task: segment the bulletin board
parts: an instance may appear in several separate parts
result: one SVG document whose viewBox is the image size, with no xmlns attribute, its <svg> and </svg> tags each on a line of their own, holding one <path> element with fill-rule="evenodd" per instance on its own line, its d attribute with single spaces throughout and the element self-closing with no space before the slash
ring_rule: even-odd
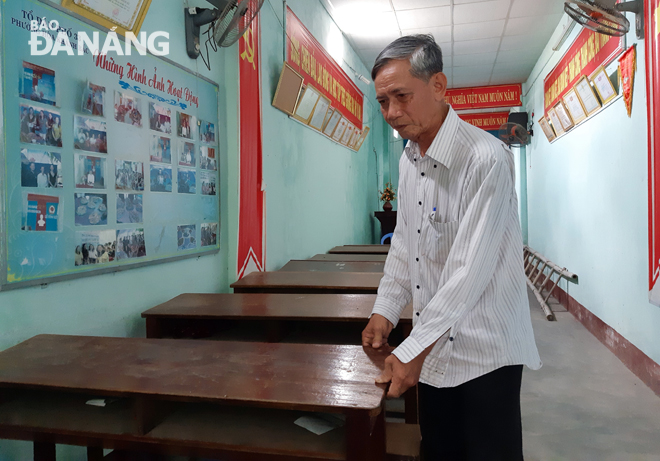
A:
<svg viewBox="0 0 660 461">
<path fill-rule="evenodd" d="M 130 56 L 110 51 L 106 57 L 78 53 L 77 32 L 99 32 L 101 46 L 107 34 L 54 6 L 34 0 L 2 3 L 2 118 L 0 128 L 3 141 L 0 153 L 1 208 L 0 289 L 16 288 L 209 254 L 219 251 L 218 148 L 218 84 L 153 55 L 141 55 L 133 48 Z M 29 16 L 56 20 L 69 34 L 75 55 L 61 51 L 56 55 L 31 55 Z"/>
</svg>

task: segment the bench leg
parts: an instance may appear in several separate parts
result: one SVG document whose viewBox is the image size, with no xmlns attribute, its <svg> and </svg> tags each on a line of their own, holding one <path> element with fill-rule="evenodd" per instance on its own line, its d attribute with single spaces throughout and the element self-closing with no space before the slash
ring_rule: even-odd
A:
<svg viewBox="0 0 660 461">
<path fill-rule="evenodd" d="M 418 424 L 418 402 L 417 385 L 414 386 L 404 393 L 405 409 L 405 424 Z"/>
<path fill-rule="evenodd" d="M 54 443 L 44 442 L 36 442 L 36 440 L 33 444 L 34 461 L 56 461 L 56 447 Z"/>
<path fill-rule="evenodd" d="M 346 461 L 380 461 L 385 459 L 386 453 L 385 424 L 385 409 L 383 400 L 380 413 L 371 417 L 367 411 L 352 411 L 346 414 Z"/>
<path fill-rule="evenodd" d="M 87 447 L 87 461 L 102 461 L 104 456 L 102 447 Z"/>
</svg>

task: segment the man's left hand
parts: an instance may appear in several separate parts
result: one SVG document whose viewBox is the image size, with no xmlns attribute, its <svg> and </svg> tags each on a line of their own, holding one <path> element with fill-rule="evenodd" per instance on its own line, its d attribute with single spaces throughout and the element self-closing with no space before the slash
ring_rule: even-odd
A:
<svg viewBox="0 0 660 461">
<path fill-rule="evenodd" d="M 375 381 L 382 384 L 391 382 L 387 395 L 388 398 L 395 398 L 399 397 L 406 391 L 418 383 L 424 361 L 431 349 L 431 347 L 408 363 L 403 363 L 393 354 L 388 357 L 385 361 L 385 366 L 383 371 L 380 376 Z"/>
</svg>

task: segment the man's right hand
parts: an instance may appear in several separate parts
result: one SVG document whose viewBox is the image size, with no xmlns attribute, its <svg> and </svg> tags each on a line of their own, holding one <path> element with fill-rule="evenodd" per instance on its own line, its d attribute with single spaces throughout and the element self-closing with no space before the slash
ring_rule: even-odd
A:
<svg viewBox="0 0 660 461">
<path fill-rule="evenodd" d="M 387 344 L 388 337 L 393 328 L 393 324 L 387 319 L 385 317 L 375 313 L 370 319 L 368 324 L 362 333 L 362 346 L 370 346 L 377 349 Z"/>
</svg>

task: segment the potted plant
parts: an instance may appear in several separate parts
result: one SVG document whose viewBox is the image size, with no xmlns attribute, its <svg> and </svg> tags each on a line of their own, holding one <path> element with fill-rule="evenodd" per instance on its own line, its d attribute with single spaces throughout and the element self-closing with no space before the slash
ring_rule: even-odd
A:
<svg viewBox="0 0 660 461">
<path fill-rule="evenodd" d="M 380 200 L 386 202 L 383 206 L 383 210 L 387 212 L 391 211 L 393 207 L 390 202 L 396 200 L 396 196 L 394 186 L 389 182 L 387 182 L 383 191 L 379 191 L 380 195 Z"/>
</svg>

